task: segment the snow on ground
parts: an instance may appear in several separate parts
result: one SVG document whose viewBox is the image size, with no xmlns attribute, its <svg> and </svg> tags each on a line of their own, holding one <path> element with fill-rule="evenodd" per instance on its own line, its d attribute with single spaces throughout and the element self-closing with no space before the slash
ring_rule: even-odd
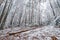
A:
<svg viewBox="0 0 60 40">
<path fill-rule="evenodd" d="M 16 31 L 17 33 L 15 33 L 14 35 L 13 34 L 12 35 L 8 35 L 6 34 L 6 36 L 2 36 L 1 34 L 0 38 L 2 38 L 0 40 L 2 40 L 2 39 L 5 40 L 6 39 L 6 40 L 60 40 L 60 31 L 59 32 L 60 28 L 56 28 L 54 26 L 45 26 L 41 28 L 40 27 L 35 29 L 31 29 L 31 30 L 25 31 L 23 30 L 23 32 L 21 31 L 21 32 L 18 32 Z M 10 33 L 12 32 L 12 33 L 15 32 L 15 30 L 14 31 L 13 30 L 12 31 L 10 31 Z M 8 34 L 10 34 L 8 33 Z M 18 28 L 17 28 L 18 29 Z M 28 29 L 28 28 L 27 29 Z M 13 31 L 13 32 L 12 31 Z"/>
</svg>

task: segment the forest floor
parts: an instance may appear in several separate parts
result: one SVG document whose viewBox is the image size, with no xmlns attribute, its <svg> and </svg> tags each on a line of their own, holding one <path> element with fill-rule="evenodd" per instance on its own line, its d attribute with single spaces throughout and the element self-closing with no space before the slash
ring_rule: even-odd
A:
<svg viewBox="0 0 60 40">
<path fill-rule="evenodd" d="M 43 27 L 35 27 L 29 28 L 31 27 L 23 28 L 18 27 L 14 28 L 10 29 L 9 27 L 9 29 L 5 29 L 0 31 L 0 40 L 60 40 L 60 28 L 56 28 L 52 26 L 45 26 Z"/>
</svg>

